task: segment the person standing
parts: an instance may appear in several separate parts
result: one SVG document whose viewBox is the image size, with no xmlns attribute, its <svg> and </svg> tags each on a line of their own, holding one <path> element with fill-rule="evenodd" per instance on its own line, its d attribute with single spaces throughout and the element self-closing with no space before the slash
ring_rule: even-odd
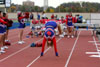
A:
<svg viewBox="0 0 100 67">
<path fill-rule="evenodd" d="M 42 14 L 42 19 L 46 19 L 46 15 L 44 11 Z"/>
<path fill-rule="evenodd" d="M 26 42 L 22 41 L 23 33 L 25 26 L 25 20 L 23 19 L 27 18 L 21 14 L 23 13 L 20 13 L 18 16 L 19 25 L 19 29 L 20 31 L 18 44 L 22 44 Z"/>
<path fill-rule="evenodd" d="M 41 14 L 37 13 L 37 20 L 40 20 L 40 15 Z"/>
<path fill-rule="evenodd" d="M 7 22 L 5 22 L 2 18 L 2 12 L 0 10 L 0 54 L 3 53 L 5 53 L 3 45 L 4 45 L 4 37 L 6 32 L 6 28 Z"/>
<path fill-rule="evenodd" d="M 71 12 L 70 14 L 69 12 L 69 14 L 66 19 L 67 28 L 68 34 L 68 36 L 66 37 L 71 38 L 69 37 L 74 38 L 74 29 L 73 22 L 74 24 L 74 19 Z"/>
<path fill-rule="evenodd" d="M 30 16 L 30 20 L 32 21 L 34 17 L 34 15 L 31 11 Z"/>
</svg>

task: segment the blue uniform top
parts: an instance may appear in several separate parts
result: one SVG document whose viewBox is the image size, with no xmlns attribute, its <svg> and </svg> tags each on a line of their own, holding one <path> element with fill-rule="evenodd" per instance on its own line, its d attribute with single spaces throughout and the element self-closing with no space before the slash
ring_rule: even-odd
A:
<svg viewBox="0 0 100 67">
<path fill-rule="evenodd" d="M 82 20 L 83 16 L 79 16 L 79 19 Z"/>
<path fill-rule="evenodd" d="M 54 21 L 50 21 L 45 24 L 46 29 L 49 28 L 53 29 L 53 30 L 57 27 L 57 23 Z"/>
<path fill-rule="evenodd" d="M 67 25 L 69 26 L 73 26 L 73 17 L 69 17 L 67 18 L 68 22 Z"/>
<path fill-rule="evenodd" d="M 37 18 L 38 19 L 40 19 L 40 15 L 38 13 Z"/>
</svg>

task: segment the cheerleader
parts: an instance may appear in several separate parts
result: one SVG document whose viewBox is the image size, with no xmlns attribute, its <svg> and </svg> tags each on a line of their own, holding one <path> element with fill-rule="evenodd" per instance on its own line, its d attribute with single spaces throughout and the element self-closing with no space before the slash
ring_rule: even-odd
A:
<svg viewBox="0 0 100 67">
<path fill-rule="evenodd" d="M 57 57 L 58 55 L 56 44 L 56 40 L 54 32 L 54 30 L 57 26 L 57 23 L 54 21 L 48 21 L 45 25 L 46 31 L 45 29 L 44 37 L 42 45 L 42 49 L 41 56 L 43 56 L 44 52 L 44 50 L 46 42 L 47 41 L 48 46 L 54 45 L 55 53 Z"/>
<path fill-rule="evenodd" d="M 4 45 L 4 36 L 6 32 L 6 26 L 7 22 L 5 22 L 2 18 L 2 12 L 0 10 L 0 53 L 5 53 L 3 45 Z"/>
<path fill-rule="evenodd" d="M 8 18 L 8 14 L 7 13 L 3 13 L 3 19 L 6 23 L 7 21 L 7 24 L 5 28 L 6 29 L 4 37 L 4 43 L 6 43 L 2 46 L 4 46 L 4 49 L 8 49 L 7 45 L 11 45 L 10 40 L 8 40 L 9 27 L 11 27 L 13 22 L 14 21 L 9 20 Z"/>
<path fill-rule="evenodd" d="M 68 36 L 66 37 L 71 38 L 69 37 L 74 38 L 74 28 L 73 24 L 74 22 L 74 18 L 72 17 L 72 13 L 71 13 L 67 16 L 66 20 L 67 24 L 66 22 L 67 26 Z"/>
<path fill-rule="evenodd" d="M 18 44 L 24 44 L 26 42 L 22 41 L 23 34 L 23 31 L 25 27 L 25 21 L 24 23 L 25 19 L 25 15 L 24 17 L 22 14 L 21 12 L 18 16 L 19 26 L 19 31 L 20 31 Z"/>
</svg>

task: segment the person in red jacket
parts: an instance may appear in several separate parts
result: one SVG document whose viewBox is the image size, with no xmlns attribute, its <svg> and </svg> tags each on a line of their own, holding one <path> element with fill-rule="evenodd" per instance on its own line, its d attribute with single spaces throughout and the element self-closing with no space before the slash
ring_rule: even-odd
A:
<svg viewBox="0 0 100 67">
<path fill-rule="evenodd" d="M 5 22 L 2 18 L 2 12 L 0 10 L 0 53 L 5 53 L 3 45 L 4 45 L 4 34 L 5 36 L 7 22 Z"/>
</svg>

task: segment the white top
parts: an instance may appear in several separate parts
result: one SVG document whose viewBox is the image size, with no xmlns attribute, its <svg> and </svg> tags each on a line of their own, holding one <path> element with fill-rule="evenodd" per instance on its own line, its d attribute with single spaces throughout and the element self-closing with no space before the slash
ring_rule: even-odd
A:
<svg viewBox="0 0 100 67">
<path fill-rule="evenodd" d="M 43 14 L 42 17 L 46 18 L 46 14 Z"/>
</svg>

